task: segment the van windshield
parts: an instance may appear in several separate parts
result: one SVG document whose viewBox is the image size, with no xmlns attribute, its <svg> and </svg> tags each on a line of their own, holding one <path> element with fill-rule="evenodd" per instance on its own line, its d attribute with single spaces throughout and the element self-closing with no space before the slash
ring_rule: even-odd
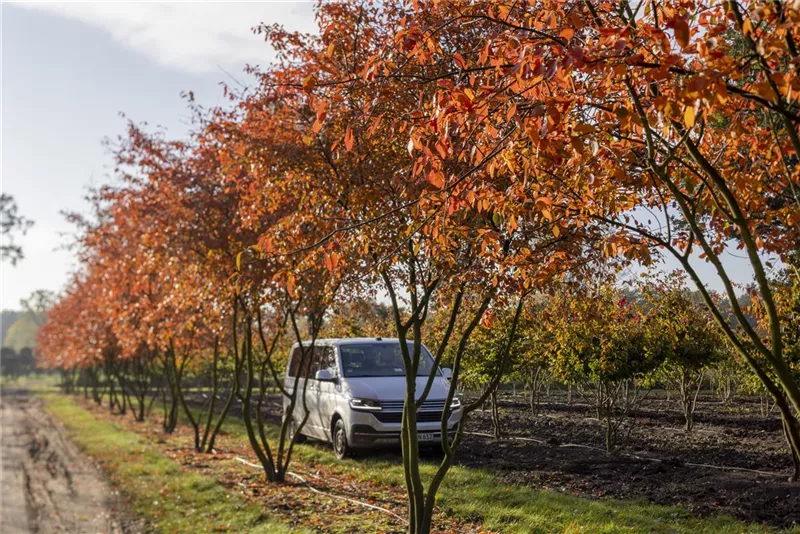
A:
<svg viewBox="0 0 800 534">
<path fill-rule="evenodd" d="M 350 344 L 340 346 L 343 371 L 344 377 L 386 377 L 405 376 L 405 372 L 399 342 L 397 343 L 376 343 Z M 433 367 L 433 358 L 424 346 L 421 347 L 420 362 L 417 376 L 429 376 Z M 409 342 L 409 352 L 414 350 Z"/>
</svg>

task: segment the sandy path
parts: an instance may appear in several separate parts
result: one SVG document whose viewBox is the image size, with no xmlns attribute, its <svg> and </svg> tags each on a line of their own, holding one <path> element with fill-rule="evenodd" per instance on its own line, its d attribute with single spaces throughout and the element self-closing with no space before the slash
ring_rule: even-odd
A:
<svg viewBox="0 0 800 534">
<path fill-rule="evenodd" d="M 119 512 L 119 496 L 95 465 L 71 442 L 65 437 L 63 429 L 55 424 L 43 410 L 40 401 L 23 390 L 8 389 L 3 391 L 0 400 L 1 413 L 2 470 L 0 474 L 0 531 L 4 534 L 30 533 L 130 533 L 139 532 L 135 525 L 123 521 Z"/>
</svg>

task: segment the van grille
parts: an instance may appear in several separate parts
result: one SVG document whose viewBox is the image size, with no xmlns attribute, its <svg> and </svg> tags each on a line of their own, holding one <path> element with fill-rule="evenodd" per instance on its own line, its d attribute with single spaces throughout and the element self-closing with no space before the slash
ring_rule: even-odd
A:
<svg viewBox="0 0 800 534">
<path fill-rule="evenodd" d="M 382 423 L 402 423 L 402 412 L 376 412 L 372 414 Z M 437 422 L 441 421 L 442 413 L 441 411 L 436 412 L 430 411 L 425 412 L 418 412 L 417 417 L 417 422 Z"/>
<path fill-rule="evenodd" d="M 426 400 L 420 409 L 417 413 L 417 422 L 440 422 L 445 404 L 444 398 L 439 400 Z M 384 423 L 400 423 L 402 420 L 402 413 L 404 401 L 382 401 L 381 405 L 383 409 L 381 412 L 373 412 L 373 415 L 380 421 Z"/>
<path fill-rule="evenodd" d="M 428 411 L 444 411 L 445 399 L 439 399 L 437 400 L 426 400 L 419 411 L 421 412 Z M 401 399 L 400 401 L 380 401 L 384 412 L 389 411 L 393 411 L 402 412 L 404 403 Z"/>
</svg>

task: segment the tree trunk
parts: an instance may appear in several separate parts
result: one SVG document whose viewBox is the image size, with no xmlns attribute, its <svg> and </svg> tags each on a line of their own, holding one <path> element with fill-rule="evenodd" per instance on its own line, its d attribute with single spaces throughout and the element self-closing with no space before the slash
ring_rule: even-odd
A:
<svg viewBox="0 0 800 534">
<path fill-rule="evenodd" d="M 206 451 L 207 446 L 211 429 L 212 421 L 215 415 L 215 405 L 218 392 L 218 368 L 219 346 L 219 339 L 216 338 L 213 356 L 212 371 L 212 378 L 210 403 L 204 431 L 200 444 L 200 452 Z"/>
<path fill-rule="evenodd" d="M 171 365 L 174 375 L 174 390 L 178 400 L 183 409 L 187 419 L 192 427 L 193 433 L 194 449 L 198 452 L 202 452 L 200 444 L 200 434 L 199 421 L 190 409 L 183 393 L 183 375 L 186 363 L 188 359 L 186 355 L 183 358 L 179 367 L 177 363 L 174 347 L 169 348 Z"/>
<path fill-rule="evenodd" d="M 179 401 L 175 383 L 176 379 L 173 373 L 173 365 L 171 364 L 169 356 L 165 350 L 164 359 L 164 375 L 167 380 L 166 386 L 169 388 L 169 403 L 167 403 L 166 394 L 166 387 L 163 391 L 164 401 L 164 417 L 163 428 L 165 432 L 169 434 L 173 433 L 177 426 L 178 417 Z"/>
<path fill-rule="evenodd" d="M 796 481 L 800 479 L 800 453 L 797 448 L 792 444 L 798 442 L 798 434 L 796 424 L 794 430 L 794 435 L 793 437 L 792 424 L 791 420 L 788 420 L 782 416 L 782 429 L 788 445 L 789 445 L 794 469 L 793 475 L 790 477 L 790 481 Z"/>
<path fill-rule="evenodd" d="M 496 389 L 491 392 L 491 400 L 492 410 L 491 414 L 492 418 L 493 432 L 495 438 L 498 439 L 501 437 L 501 430 L 499 414 L 499 410 L 497 398 L 497 393 Z"/>
<path fill-rule="evenodd" d="M 693 427 L 694 420 L 693 419 L 693 413 L 686 407 L 684 411 L 685 419 L 685 430 L 690 433 Z"/>
</svg>

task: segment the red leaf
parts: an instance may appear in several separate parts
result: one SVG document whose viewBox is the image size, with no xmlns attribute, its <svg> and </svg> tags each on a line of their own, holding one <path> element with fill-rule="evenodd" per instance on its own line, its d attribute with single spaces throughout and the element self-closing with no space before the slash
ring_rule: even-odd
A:
<svg viewBox="0 0 800 534">
<path fill-rule="evenodd" d="M 690 38 L 690 30 L 687 22 L 683 17 L 674 19 L 674 31 L 676 40 L 681 47 L 685 48 L 688 46 Z"/>
<path fill-rule="evenodd" d="M 344 142 L 345 148 L 348 152 L 352 150 L 354 143 L 354 135 L 350 127 L 348 126 L 345 133 Z"/>
<path fill-rule="evenodd" d="M 428 182 L 440 189 L 444 188 L 444 176 L 442 172 L 437 170 L 432 170 L 428 173 L 427 178 Z"/>
</svg>

